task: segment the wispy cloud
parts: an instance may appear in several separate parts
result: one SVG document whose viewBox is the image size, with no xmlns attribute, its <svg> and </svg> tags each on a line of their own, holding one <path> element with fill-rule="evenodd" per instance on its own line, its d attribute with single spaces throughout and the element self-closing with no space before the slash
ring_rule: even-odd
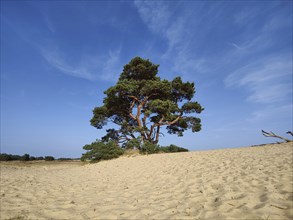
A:
<svg viewBox="0 0 293 220">
<path fill-rule="evenodd" d="M 120 71 L 118 71 L 122 68 L 120 65 L 120 55 L 121 49 L 116 49 L 118 50 L 111 50 L 108 52 L 108 56 L 104 58 L 104 62 L 102 64 L 102 75 L 99 77 L 102 79 L 111 81 L 116 79 L 120 73 Z"/>
<path fill-rule="evenodd" d="M 239 50 L 243 50 L 246 48 L 238 45 L 238 44 L 231 42 L 228 43 L 237 49 Z"/>
<path fill-rule="evenodd" d="M 62 56 L 60 52 L 56 50 L 44 49 L 42 51 L 42 55 L 45 60 L 53 67 L 57 69 L 61 72 L 67 75 L 73 76 L 74 77 L 83 78 L 89 80 L 93 80 L 97 77 L 88 69 L 90 69 L 90 65 L 76 65 L 71 64 L 67 61 L 66 61 L 64 56 Z"/>
<path fill-rule="evenodd" d="M 273 103 L 286 100 L 291 93 L 293 92 L 289 90 L 292 88 L 292 84 L 288 83 L 281 83 L 274 85 L 271 83 L 267 83 L 269 84 L 261 85 L 255 85 L 250 88 L 252 93 L 251 95 L 247 97 L 247 101 L 258 103 Z"/>
<path fill-rule="evenodd" d="M 88 53 L 83 51 L 83 45 L 88 45 L 85 43 L 79 48 L 77 50 L 76 54 L 81 54 L 78 56 L 74 56 L 62 48 L 62 43 L 56 36 L 53 38 L 51 33 L 56 33 L 57 31 L 55 24 L 46 11 L 40 10 L 41 15 L 41 22 L 42 24 L 41 28 L 45 28 L 45 32 L 43 29 L 39 29 L 35 26 L 28 22 L 21 23 L 12 19 L 8 19 L 4 16 L 3 22 L 20 38 L 27 43 L 32 49 L 37 51 L 40 55 L 49 65 L 62 73 L 72 77 L 80 78 L 92 81 L 98 80 L 115 81 L 121 71 L 120 55 L 121 50 L 121 46 L 114 49 L 110 49 L 95 53 Z M 73 44 L 71 48 L 75 48 Z M 49 30 L 51 34 L 48 34 Z"/>
<path fill-rule="evenodd" d="M 287 104 L 279 106 L 273 105 L 269 105 L 264 108 L 253 111 L 248 119 L 248 121 L 253 123 L 257 123 L 264 120 L 272 119 L 272 118 L 276 120 L 281 118 L 283 117 L 287 118 L 288 116 L 291 117 L 292 117 L 293 109 L 293 104 Z"/>
<path fill-rule="evenodd" d="M 92 55 L 85 55 L 80 56 L 78 61 L 74 60 L 69 60 L 70 56 L 63 53 L 59 50 L 55 48 L 42 48 L 41 53 L 44 59 L 54 68 L 58 70 L 64 74 L 74 77 L 81 78 L 92 81 L 99 79 L 105 80 L 112 81 L 116 79 L 119 72 L 119 65 L 120 49 L 114 50 L 115 51 L 110 50 L 106 56 Z"/>
<path fill-rule="evenodd" d="M 220 26 L 219 21 L 226 17 L 223 13 L 225 7 L 218 5 L 206 8 L 204 4 L 198 3 L 194 4 L 192 12 L 183 2 L 184 7 L 180 8 L 181 12 L 180 16 L 173 16 L 175 11 L 172 11 L 167 2 L 160 2 L 158 3 L 150 1 L 144 2 L 138 0 L 135 4 L 142 19 L 149 29 L 154 33 L 165 39 L 168 45 L 167 49 L 161 57 L 171 66 L 172 71 L 183 75 L 189 78 L 194 73 L 201 77 L 208 75 L 213 76 L 213 72 L 234 71 L 228 75 L 223 74 L 216 76 L 217 80 L 222 77 L 227 87 L 235 87 L 244 88 L 248 93 L 246 101 L 256 103 L 269 104 L 288 100 L 288 96 L 292 95 L 292 82 L 289 80 L 292 73 L 292 62 L 289 55 L 272 50 L 278 43 L 275 37 L 281 28 L 290 26 L 290 22 L 284 20 L 285 17 L 279 13 L 275 14 L 267 13 L 275 9 L 276 5 L 271 5 L 265 9 L 264 15 L 268 16 L 266 19 L 255 22 L 261 12 L 259 7 L 253 8 L 249 7 L 245 10 L 235 12 L 231 14 L 235 21 L 231 20 L 231 25 L 241 28 L 240 32 L 233 35 L 228 43 L 231 47 L 221 52 L 220 56 L 214 56 L 218 52 L 211 45 L 216 46 L 220 45 L 213 42 L 209 45 L 206 45 L 207 49 L 215 53 L 202 52 L 203 46 L 199 43 L 204 42 L 207 44 L 206 38 L 211 39 L 215 38 L 204 37 L 209 34 L 211 29 Z M 204 9 L 205 14 L 201 14 Z"/>
<path fill-rule="evenodd" d="M 289 55 L 289 57 L 278 57 L 266 58 L 247 65 L 232 73 L 227 76 L 225 80 L 226 87 L 237 87 L 246 88 L 250 93 L 248 97 L 247 96 L 247 101 L 258 103 L 272 103 L 284 100 L 288 98 L 288 95 L 292 94 L 292 81 L 290 81 L 292 74 L 292 62 Z"/>
<path fill-rule="evenodd" d="M 174 61 L 174 63 L 172 67 L 175 72 L 185 75 L 187 75 L 187 73 L 193 74 L 195 72 L 200 73 L 204 73 L 208 71 L 209 71 L 209 67 L 207 65 L 207 60 L 201 57 L 196 58 L 190 55 L 188 51 L 184 49 L 181 49 L 181 50 L 177 52 L 176 61 Z"/>
<path fill-rule="evenodd" d="M 152 31 L 159 33 L 163 33 L 165 32 L 168 25 L 169 19 L 171 15 L 170 10 L 169 10 L 167 5 L 163 2 L 157 1 L 135 1 L 134 3 L 137 8 L 141 18 L 148 26 Z"/>
<path fill-rule="evenodd" d="M 172 3 L 161 1 L 162 2 L 148 1 L 135 1 L 135 5 L 141 17 L 145 24 L 152 32 L 160 37 L 166 42 L 167 46 L 164 52 L 159 56 L 162 58 L 162 62 L 168 63 L 170 73 L 178 74 L 179 73 L 184 76 L 190 76 L 189 74 L 194 72 L 203 73 L 207 71 L 210 67 L 206 64 L 207 59 L 200 55 L 201 51 L 201 43 L 205 38 L 204 34 L 216 24 L 219 22 L 217 18 L 221 15 L 222 11 L 218 4 L 208 8 L 204 8 L 205 4 L 201 2 L 176 2 L 176 6 Z"/>
<path fill-rule="evenodd" d="M 46 14 L 45 13 L 44 18 L 45 22 L 48 29 L 53 33 L 57 32 L 56 31 L 56 28 L 55 27 L 51 21 L 48 15 Z"/>
<path fill-rule="evenodd" d="M 234 21 L 236 24 L 245 25 L 250 22 L 253 21 L 258 14 L 259 13 L 257 9 L 252 7 L 250 7 L 246 9 L 239 12 L 235 14 L 234 15 Z"/>
</svg>

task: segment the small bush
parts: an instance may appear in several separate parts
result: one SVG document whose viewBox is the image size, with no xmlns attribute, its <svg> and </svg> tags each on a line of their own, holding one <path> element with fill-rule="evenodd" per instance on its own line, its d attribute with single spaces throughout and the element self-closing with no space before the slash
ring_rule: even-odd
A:
<svg viewBox="0 0 293 220">
<path fill-rule="evenodd" d="M 11 160 L 20 160 L 21 158 L 21 156 L 19 155 L 11 155 Z"/>
<path fill-rule="evenodd" d="M 1 153 L 0 156 L 0 161 L 13 161 L 17 160 L 24 161 L 29 161 L 33 159 L 34 158 L 29 156 L 31 155 L 27 154 L 22 155 L 24 156 L 14 155 L 4 153 Z"/>
<path fill-rule="evenodd" d="M 83 149 L 88 151 L 86 153 L 82 155 L 81 159 L 82 161 L 89 160 L 93 162 L 97 162 L 103 160 L 107 160 L 115 158 L 117 158 L 121 155 L 122 155 L 124 151 L 123 151 L 115 141 L 101 142 L 103 141 L 96 141 L 91 144 L 87 145 L 84 146 Z"/>
<path fill-rule="evenodd" d="M 15 160 L 24 161 L 29 161 L 40 160 L 44 160 L 44 157 L 41 156 L 41 157 L 30 156 L 29 154 L 25 154 L 22 156 L 18 155 L 14 155 L 3 153 L 1 153 L 0 156 L 0 161 L 17 161 Z M 47 161 L 51 161 L 54 160 L 54 157 L 50 156 L 47 156 L 46 159 Z"/>
<path fill-rule="evenodd" d="M 183 152 L 187 152 L 190 150 L 180 147 L 179 147 L 175 145 L 171 144 L 170 146 L 162 147 L 159 149 L 163 152 L 168 153 Z"/>
<path fill-rule="evenodd" d="M 140 146 L 141 142 L 139 138 L 134 138 L 125 143 L 122 147 L 128 150 L 139 149 L 140 149 Z"/>
<path fill-rule="evenodd" d="M 42 157 L 36 157 L 36 160 L 44 160 L 44 157 L 40 156 Z"/>
<path fill-rule="evenodd" d="M 74 159 L 71 158 L 59 158 L 56 160 L 61 161 L 69 161 Z"/>
<path fill-rule="evenodd" d="M 45 156 L 44 160 L 47 161 L 54 161 L 56 159 L 52 156 Z"/>
<path fill-rule="evenodd" d="M 20 161 L 29 161 L 30 159 L 30 155 L 28 154 L 23 154 L 25 155 L 21 156 Z"/>
<path fill-rule="evenodd" d="M 32 161 L 36 160 L 36 157 L 32 156 L 30 156 L 29 160 Z"/>
<path fill-rule="evenodd" d="M 12 160 L 12 155 L 3 153 L 1 153 L 0 156 L 0 161 L 8 161 Z"/>
<path fill-rule="evenodd" d="M 151 154 L 158 153 L 160 149 L 159 145 L 149 142 L 144 142 L 141 149 L 141 152 L 145 154 Z"/>
</svg>

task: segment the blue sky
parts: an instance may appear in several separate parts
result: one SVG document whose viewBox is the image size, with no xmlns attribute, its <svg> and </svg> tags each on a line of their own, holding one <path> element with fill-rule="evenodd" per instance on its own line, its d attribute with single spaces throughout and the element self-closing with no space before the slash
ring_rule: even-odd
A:
<svg viewBox="0 0 293 220">
<path fill-rule="evenodd" d="M 175 144 L 193 150 L 200 150 L 253 145 L 278 141 L 261 136 L 261 129 L 271 131 L 286 136 L 285 132 L 292 129 L 292 1 L 127 1 L 1 1 L 1 152 L 16 154 L 28 153 L 37 156 L 52 155 L 56 157 L 79 157 L 84 153 L 83 146 L 103 136 L 105 132 L 90 126 L 89 121 L 92 116 L 92 109 L 96 106 L 100 106 L 104 97 L 103 91 L 115 84 L 125 64 L 137 56 L 149 59 L 156 64 L 160 64 L 159 77 L 170 80 L 180 75 L 185 81 L 194 81 L 196 86 L 196 93 L 194 100 L 199 101 L 206 110 L 199 115 L 202 120 L 202 131 L 196 133 L 186 132 L 183 138 L 166 134 L 160 141 L 161 145 Z"/>
</svg>

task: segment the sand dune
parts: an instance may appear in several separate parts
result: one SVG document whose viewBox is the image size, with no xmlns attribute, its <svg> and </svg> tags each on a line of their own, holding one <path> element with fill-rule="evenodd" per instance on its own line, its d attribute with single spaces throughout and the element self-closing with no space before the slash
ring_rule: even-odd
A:
<svg viewBox="0 0 293 220">
<path fill-rule="evenodd" d="M 109 161 L 105 161 L 95 164 L 82 165 L 82 163 L 43 163 L 24 165 L 19 165 L 8 163 L 1 163 L 1 219 L 122 219 L 270 219 L 293 219 L 293 147 L 291 142 L 282 144 L 229 149 L 154 155 L 130 157 L 123 157 Z"/>
</svg>

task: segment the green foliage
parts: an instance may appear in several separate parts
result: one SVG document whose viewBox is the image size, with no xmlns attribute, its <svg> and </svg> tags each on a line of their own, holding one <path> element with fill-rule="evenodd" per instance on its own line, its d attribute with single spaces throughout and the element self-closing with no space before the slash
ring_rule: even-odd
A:
<svg viewBox="0 0 293 220">
<path fill-rule="evenodd" d="M 36 160 L 36 157 L 32 156 L 30 156 L 29 160 L 32 161 Z"/>
<path fill-rule="evenodd" d="M 147 142 L 144 142 L 141 149 L 141 153 L 146 154 L 151 154 L 158 153 L 160 150 L 160 146 L 157 144 L 146 141 Z"/>
<path fill-rule="evenodd" d="M 13 156 L 8 154 L 2 153 L 0 155 L 0 161 L 8 161 L 12 160 L 11 156 Z"/>
<path fill-rule="evenodd" d="M 201 130 L 201 120 L 194 116 L 204 110 L 199 103 L 192 101 L 195 91 L 195 86 L 193 82 L 183 82 L 181 78 L 177 77 L 171 81 L 161 79 L 157 75 L 159 66 L 139 57 L 134 57 L 129 63 L 125 65 L 123 71 L 120 75 L 118 82 L 113 86 L 107 89 L 104 93 L 106 96 L 103 101 L 103 105 L 93 109 L 93 116 L 90 124 L 98 129 L 102 129 L 108 122 L 112 122 L 118 125 L 119 129 L 108 129 L 106 136 L 102 138 L 103 143 L 113 140 L 118 144 L 122 143 L 125 148 L 138 148 L 138 142 L 129 140 L 142 137 L 142 142 L 158 143 L 160 135 L 160 130 L 162 126 L 167 126 L 167 130 L 169 134 L 176 134 L 182 137 L 185 130 L 191 129 L 192 132 L 197 132 Z"/>
<path fill-rule="evenodd" d="M 44 160 L 44 157 L 40 156 L 42 157 L 36 157 L 36 160 Z"/>
<path fill-rule="evenodd" d="M 179 147 L 175 145 L 171 144 L 170 146 L 162 147 L 160 147 L 160 151 L 165 152 L 163 153 L 168 153 L 183 152 L 187 152 L 190 150 L 180 147 Z"/>
<path fill-rule="evenodd" d="M 22 161 L 29 161 L 30 159 L 30 155 L 29 154 L 25 154 L 19 159 Z"/>
<path fill-rule="evenodd" d="M 0 156 L 0 161 L 13 161 L 17 160 L 22 161 L 30 161 L 41 160 L 52 161 L 56 159 L 52 156 L 46 156 L 45 158 L 41 156 L 41 157 L 30 156 L 29 154 L 24 154 L 23 156 L 7 154 L 5 153 L 1 153 Z M 57 160 L 62 161 L 74 160 L 75 159 L 69 158 L 60 158 Z"/>
<path fill-rule="evenodd" d="M 159 65 L 155 65 L 150 62 L 149 60 L 145 60 L 139 57 L 137 57 L 133 59 L 129 62 L 130 63 L 125 65 L 123 71 L 120 76 L 119 81 L 126 80 L 154 80 L 157 78 L 156 75 L 157 74 Z"/>
<path fill-rule="evenodd" d="M 149 142 L 145 142 L 142 146 L 141 151 L 141 153 L 146 154 L 151 154 L 163 152 L 166 153 L 186 152 L 190 151 L 189 150 L 172 144 L 170 146 L 162 147 L 157 144 Z"/>
<path fill-rule="evenodd" d="M 137 149 L 141 149 L 140 144 L 141 146 L 141 140 L 138 138 L 134 138 L 130 140 L 123 145 L 123 148 L 127 149 L 125 150 Z"/>
<path fill-rule="evenodd" d="M 10 161 L 21 160 L 22 157 L 18 155 L 14 155 L 3 153 L 1 153 L 0 156 L 0 161 Z"/>
<path fill-rule="evenodd" d="M 91 144 L 87 145 L 84 146 L 83 149 L 88 151 L 86 153 L 82 155 L 81 159 L 82 161 L 89 160 L 93 162 L 97 162 L 103 160 L 107 160 L 115 158 L 117 158 L 124 153 L 123 152 L 123 151 L 115 141 L 101 142 L 103 141 L 96 141 Z"/>
<path fill-rule="evenodd" d="M 169 100 L 165 100 L 155 99 L 156 100 L 152 100 L 148 103 L 147 110 L 148 110 L 152 113 L 156 113 L 158 116 L 163 115 L 168 116 L 175 112 L 179 111 L 179 109 L 177 105 L 173 102 Z"/>
<path fill-rule="evenodd" d="M 59 158 L 56 160 L 61 161 L 70 161 L 75 159 L 69 158 Z"/>
<path fill-rule="evenodd" d="M 47 161 L 54 161 L 56 159 L 52 156 L 45 156 L 44 160 Z"/>
<path fill-rule="evenodd" d="M 125 150 L 138 149 L 142 153 L 150 154 L 161 152 L 181 152 L 189 150 L 173 145 L 160 148 L 158 144 L 161 127 L 165 126 L 169 134 L 175 134 L 182 137 L 184 132 L 189 129 L 193 132 L 197 132 L 201 130 L 201 120 L 194 116 L 204 110 L 198 102 L 192 101 L 195 93 L 195 86 L 193 82 L 183 82 L 180 77 L 176 77 L 172 81 L 164 80 L 157 76 L 159 66 L 139 57 L 135 57 L 129 63 L 125 65 L 117 83 L 103 92 L 106 96 L 103 101 L 103 105 L 98 107 L 94 108 L 91 121 L 91 125 L 101 130 L 108 122 L 112 122 L 119 126 L 118 130 L 113 128 L 106 130 L 106 134 L 102 139 L 89 145 L 85 145 L 84 149 L 88 151 L 82 156 L 82 160 L 98 161 L 104 159 L 109 159 L 117 157 L 123 153 L 123 149 L 119 148 L 120 143 Z"/>
</svg>

